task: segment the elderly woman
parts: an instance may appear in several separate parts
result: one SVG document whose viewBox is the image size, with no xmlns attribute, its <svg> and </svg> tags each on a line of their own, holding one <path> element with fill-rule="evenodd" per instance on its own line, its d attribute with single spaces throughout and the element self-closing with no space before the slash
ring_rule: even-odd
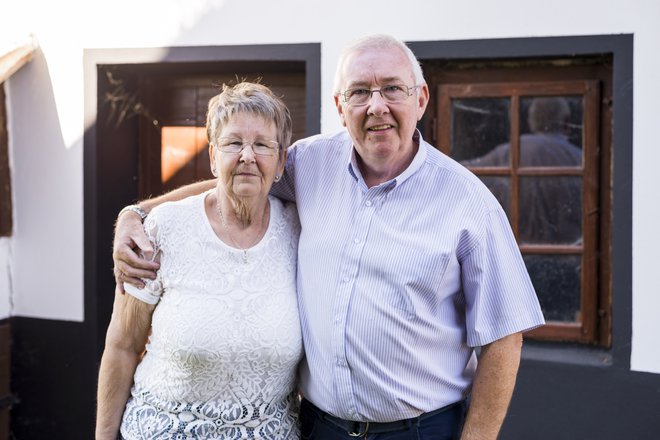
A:
<svg viewBox="0 0 660 440">
<path fill-rule="evenodd" d="M 252 83 L 241 83 L 231 87 L 223 85 L 223 91 L 209 101 L 207 127 L 212 173 L 218 177 L 216 187 L 202 194 L 156 207 L 145 220 L 144 227 L 161 262 L 157 277 L 140 289 L 125 283 L 126 295 L 117 292 L 100 370 L 98 393 L 97 439 L 197 439 L 289 439 L 299 437 L 294 373 L 303 353 L 295 290 L 296 253 L 299 228 L 295 207 L 268 196 L 271 185 L 281 177 L 291 136 L 291 119 L 285 104 L 266 87 Z"/>
</svg>

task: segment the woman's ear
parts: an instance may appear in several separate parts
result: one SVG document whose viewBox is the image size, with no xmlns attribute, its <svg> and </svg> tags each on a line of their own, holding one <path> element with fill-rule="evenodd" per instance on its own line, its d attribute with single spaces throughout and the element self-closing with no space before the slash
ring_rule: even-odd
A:
<svg viewBox="0 0 660 440">
<path fill-rule="evenodd" d="M 278 181 L 283 175 L 286 164 L 286 161 L 288 153 L 288 149 L 281 147 L 280 150 L 278 162 L 278 170 L 276 174 L 276 176 L 280 176 L 275 180 Z"/>
<path fill-rule="evenodd" d="M 209 144 L 209 152 L 210 166 L 211 172 L 214 177 L 218 177 L 217 168 L 216 170 L 215 153 L 215 149 L 212 144 Z"/>
</svg>

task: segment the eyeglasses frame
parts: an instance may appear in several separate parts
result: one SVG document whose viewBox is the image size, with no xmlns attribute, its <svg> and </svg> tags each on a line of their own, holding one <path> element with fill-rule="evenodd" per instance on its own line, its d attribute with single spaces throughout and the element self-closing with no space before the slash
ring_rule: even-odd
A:
<svg viewBox="0 0 660 440">
<path fill-rule="evenodd" d="M 397 101 L 391 102 L 384 96 L 382 92 L 383 88 L 394 86 L 401 87 L 405 87 L 407 96 L 409 97 L 413 95 L 414 91 L 418 89 L 421 85 L 417 85 L 409 86 L 404 84 L 400 85 L 396 84 L 389 84 L 377 89 L 367 89 L 363 87 L 357 87 L 349 89 L 339 93 L 342 97 L 344 102 L 352 106 L 362 106 L 367 105 L 372 98 L 374 93 L 378 92 L 383 100 L 388 103 L 396 103 Z M 368 98 L 365 103 L 361 104 L 352 104 L 349 102 L 349 98 L 347 94 L 352 91 L 361 90 L 369 90 L 370 93 Z"/>
</svg>

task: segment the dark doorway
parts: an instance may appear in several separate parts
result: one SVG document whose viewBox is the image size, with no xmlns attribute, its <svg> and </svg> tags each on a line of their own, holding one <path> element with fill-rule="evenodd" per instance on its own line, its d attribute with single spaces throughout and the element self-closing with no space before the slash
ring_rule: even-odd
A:
<svg viewBox="0 0 660 440">
<path fill-rule="evenodd" d="M 86 341 L 80 341 L 93 364 L 85 367 L 97 372 L 112 308 L 114 287 L 112 253 L 113 226 L 118 212 L 123 206 L 188 182 L 206 178 L 208 171 L 208 152 L 199 128 L 204 126 L 207 101 L 223 82 L 258 79 L 282 97 L 292 112 L 295 139 L 320 132 L 320 44 L 294 44 L 290 45 L 274 45 L 170 48 L 162 57 L 163 49 L 107 50 L 85 50 L 85 115 L 87 127 L 84 142 L 85 314 Z M 176 149 L 192 147 L 192 152 L 167 179 L 163 179 L 164 129 L 166 140 Z M 76 405 L 88 408 L 95 395 L 94 385 L 80 393 L 86 397 Z"/>
</svg>

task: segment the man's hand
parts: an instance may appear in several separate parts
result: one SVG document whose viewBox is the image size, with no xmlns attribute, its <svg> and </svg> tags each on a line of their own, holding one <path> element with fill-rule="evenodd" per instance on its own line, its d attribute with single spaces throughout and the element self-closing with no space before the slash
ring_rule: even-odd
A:
<svg viewBox="0 0 660 440">
<path fill-rule="evenodd" d="M 121 214 L 117 220 L 113 245 L 114 275 L 119 289 L 123 294 L 123 282 L 128 283 L 140 288 L 144 287 L 143 279 L 155 279 L 159 264 L 151 261 L 154 251 L 152 245 L 145 232 L 139 216 L 131 211 Z"/>
</svg>

